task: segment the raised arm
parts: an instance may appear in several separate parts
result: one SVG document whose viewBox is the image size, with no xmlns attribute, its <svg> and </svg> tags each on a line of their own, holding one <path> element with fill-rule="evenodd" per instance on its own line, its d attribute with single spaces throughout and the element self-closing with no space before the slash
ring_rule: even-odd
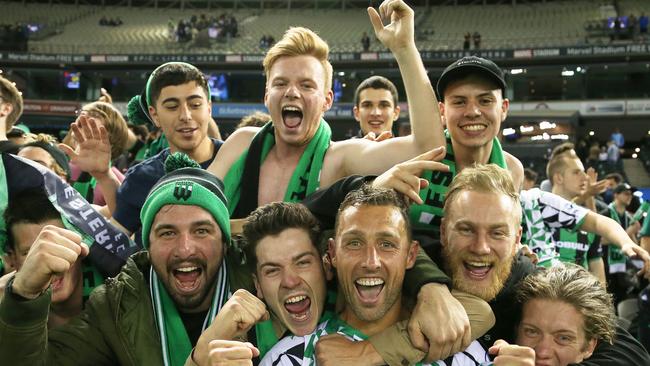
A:
<svg viewBox="0 0 650 366">
<path fill-rule="evenodd" d="M 437 100 L 414 40 L 413 20 L 414 16 L 413 10 L 401 0 L 383 2 L 378 11 L 373 8 L 368 8 L 368 13 L 377 38 L 392 51 L 399 66 L 407 96 L 412 133 L 411 135 L 373 143 L 363 139 L 350 140 L 341 144 L 342 149 L 343 173 L 331 179 L 330 183 L 341 177 L 353 174 L 367 175 L 372 174 L 379 175 L 396 164 L 444 144 L 445 140 Z M 391 20 L 388 25 L 383 25 L 382 18 Z"/>
</svg>

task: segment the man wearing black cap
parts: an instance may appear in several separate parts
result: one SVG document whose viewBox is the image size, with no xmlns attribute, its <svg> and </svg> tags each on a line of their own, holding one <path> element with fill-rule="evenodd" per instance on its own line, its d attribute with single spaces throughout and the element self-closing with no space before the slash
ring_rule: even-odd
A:
<svg viewBox="0 0 650 366">
<path fill-rule="evenodd" d="M 475 56 L 468 56 L 454 62 L 444 70 L 437 84 L 437 94 L 441 101 L 439 105 L 442 120 L 447 129 L 445 133 L 447 152 L 442 162 L 449 166 L 449 171 L 425 171 L 421 177 L 429 182 L 428 186 L 420 190 L 419 194 L 423 204 L 411 205 L 411 219 L 415 229 L 437 239 L 443 212 L 443 203 L 447 188 L 456 174 L 466 167 L 476 164 L 493 163 L 510 171 L 516 187 L 521 187 L 523 183 L 523 167 L 519 160 L 502 149 L 497 137 L 501 123 L 507 116 L 509 101 L 504 96 L 506 85 L 502 71 L 491 61 Z M 420 242 L 426 250 L 428 244 Z"/>
<path fill-rule="evenodd" d="M 625 298 L 629 282 L 627 282 L 626 263 L 627 263 L 625 254 L 619 248 L 615 246 L 608 245 L 603 247 L 603 258 L 605 262 L 605 271 L 607 282 L 607 287 L 614 297 L 614 303 L 616 304 Z M 600 212 L 600 214 L 609 217 L 618 222 L 621 227 L 626 230 L 632 241 L 636 242 L 636 235 L 640 229 L 640 225 L 639 221 L 633 222 L 631 214 L 626 211 L 632 199 L 632 189 L 630 185 L 626 183 L 622 183 L 615 187 L 613 191 L 613 201 L 608 205 L 607 209 Z"/>
</svg>

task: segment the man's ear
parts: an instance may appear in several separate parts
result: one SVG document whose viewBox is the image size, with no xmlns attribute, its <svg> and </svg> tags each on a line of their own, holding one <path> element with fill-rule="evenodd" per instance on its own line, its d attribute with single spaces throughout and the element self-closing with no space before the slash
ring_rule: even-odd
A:
<svg viewBox="0 0 650 366">
<path fill-rule="evenodd" d="M 515 241 L 515 245 L 513 245 L 513 251 L 512 255 L 515 256 L 519 247 L 521 243 L 522 232 L 522 228 L 520 225 L 516 225 L 517 229 Z"/>
<path fill-rule="evenodd" d="M 333 91 L 330 89 L 325 93 L 325 101 L 322 112 L 324 113 L 329 110 L 332 106 L 334 97 Z"/>
<path fill-rule="evenodd" d="M 441 120 L 443 127 L 443 128 L 447 128 L 446 124 L 445 111 L 445 107 L 443 102 L 438 102 L 439 111 L 440 111 Z"/>
<path fill-rule="evenodd" d="M 10 103 L 5 103 L 7 102 L 3 103 L 0 103 L 0 118 L 4 118 L 8 116 L 13 110 L 13 105 Z"/>
<path fill-rule="evenodd" d="M 446 221 L 444 217 L 441 219 L 440 228 L 439 226 L 440 234 L 440 241 L 442 246 L 446 246 L 446 231 L 445 226 Z"/>
<path fill-rule="evenodd" d="M 394 109 L 393 121 L 395 121 L 399 118 L 401 109 L 399 105 L 396 105 Z"/>
<path fill-rule="evenodd" d="M 256 291 L 256 296 L 261 299 L 263 300 L 264 299 L 263 292 L 260 285 L 256 275 L 254 272 L 252 275 Z"/>
<path fill-rule="evenodd" d="M 328 241 L 328 253 L 331 263 L 332 267 L 336 268 L 337 262 L 335 247 L 335 242 L 333 238 L 329 238 Z"/>
<path fill-rule="evenodd" d="M 326 251 L 327 252 L 322 255 L 322 262 L 325 275 L 327 281 L 331 281 L 334 278 L 333 269 L 330 257 L 328 252 Z"/>
<path fill-rule="evenodd" d="M 593 353 L 597 344 L 597 339 L 594 338 L 589 341 L 583 353 L 584 359 L 590 358 Z"/>
<path fill-rule="evenodd" d="M 503 122 L 506 118 L 508 113 L 509 107 L 509 99 L 505 98 L 504 97 L 502 103 L 501 107 L 502 111 L 502 115 L 501 122 Z"/>
<path fill-rule="evenodd" d="M 359 115 L 359 110 L 357 106 L 354 106 L 353 109 L 353 115 L 356 121 L 360 122 Z"/>
<path fill-rule="evenodd" d="M 160 124 L 158 121 L 158 116 L 155 107 L 151 106 L 148 107 L 149 114 L 156 127 L 160 128 Z"/>
<path fill-rule="evenodd" d="M 417 256 L 419 249 L 419 242 L 416 240 L 412 240 L 409 247 L 408 252 L 407 258 L 406 269 L 411 269 L 415 264 L 417 257 Z"/>
</svg>

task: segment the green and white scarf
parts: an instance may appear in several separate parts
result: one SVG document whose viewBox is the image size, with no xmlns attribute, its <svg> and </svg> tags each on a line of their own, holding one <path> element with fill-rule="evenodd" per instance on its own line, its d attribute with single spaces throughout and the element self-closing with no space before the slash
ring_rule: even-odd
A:
<svg viewBox="0 0 650 366">
<path fill-rule="evenodd" d="M 269 152 L 275 144 L 275 140 L 273 124 L 269 122 L 255 135 L 248 150 L 243 153 L 231 167 L 224 180 L 225 192 L 229 205 L 228 209 L 232 218 L 244 218 L 257 207 L 257 202 L 259 187 L 259 171 L 262 164 Z M 321 119 L 317 130 L 301 157 L 288 184 L 283 201 L 288 202 L 299 202 L 307 195 L 317 190 L 320 185 L 320 175 L 325 154 L 331 142 L 331 129 L 325 120 Z M 246 192 L 243 197 L 241 192 Z"/>
<path fill-rule="evenodd" d="M 434 171 L 425 171 L 421 177 L 429 181 L 429 185 L 420 191 L 420 196 L 424 203 L 420 205 L 415 203 L 410 206 L 410 216 L 413 227 L 417 230 L 438 233 L 441 220 L 444 215 L 443 211 L 444 201 L 448 188 L 457 173 L 455 160 L 451 138 L 449 132 L 445 129 L 446 145 L 446 154 L 442 161 L 446 165 L 450 168 L 448 172 Z M 495 164 L 502 168 L 507 169 L 504 153 L 497 138 L 495 137 L 492 144 L 492 149 L 488 164 Z"/>
<path fill-rule="evenodd" d="M 193 348 L 186 330 L 174 302 L 161 282 L 152 266 L 150 270 L 150 293 L 157 325 L 160 336 L 164 365 L 167 366 L 177 366 L 184 365 Z M 215 291 L 210 307 L 203 324 L 202 330 L 204 331 L 210 324 L 230 296 L 230 291 L 227 274 L 226 261 L 222 260 L 215 283 Z"/>
</svg>

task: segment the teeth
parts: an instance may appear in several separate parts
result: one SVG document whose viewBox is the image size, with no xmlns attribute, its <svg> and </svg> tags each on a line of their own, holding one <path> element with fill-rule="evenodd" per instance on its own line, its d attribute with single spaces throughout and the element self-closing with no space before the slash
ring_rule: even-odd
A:
<svg viewBox="0 0 650 366">
<path fill-rule="evenodd" d="M 362 278 L 357 280 L 356 279 L 356 283 L 362 286 L 373 286 L 382 285 L 384 284 L 384 280 L 377 278 Z"/>
<path fill-rule="evenodd" d="M 289 304 L 292 303 L 296 303 L 301 301 L 307 298 L 306 296 L 302 295 L 298 296 L 295 296 L 288 299 L 284 302 Z"/>
<path fill-rule="evenodd" d="M 490 265 L 489 263 L 479 262 L 467 262 L 470 266 L 477 267 L 489 267 Z"/>
<path fill-rule="evenodd" d="M 300 112 L 300 109 L 296 107 L 291 106 L 287 106 L 283 108 L 283 111 L 291 111 Z"/>
<path fill-rule="evenodd" d="M 191 272 L 199 269 L 197 268 L 199 267 L 183 267 L 175 269 L 180 272 Z"/>
<path fill-rule="evenodd" d="M 486 127 L 482 125 L 468 125 L 461 128 L 465 129 L 463 130 L 475 131 L 484 130 Z"/>
</svg>

